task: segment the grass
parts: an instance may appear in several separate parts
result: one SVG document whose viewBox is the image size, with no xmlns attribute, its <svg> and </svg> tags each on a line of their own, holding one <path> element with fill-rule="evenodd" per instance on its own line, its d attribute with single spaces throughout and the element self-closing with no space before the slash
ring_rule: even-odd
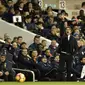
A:
<svg viewBox="0 0 85 85">
<path fill-rule="evenodd" d="M 0 82 L 0 85 L 85 85 L 85 82 L 26 82 L 22 83 L 18 82 Z"/>
</svg>

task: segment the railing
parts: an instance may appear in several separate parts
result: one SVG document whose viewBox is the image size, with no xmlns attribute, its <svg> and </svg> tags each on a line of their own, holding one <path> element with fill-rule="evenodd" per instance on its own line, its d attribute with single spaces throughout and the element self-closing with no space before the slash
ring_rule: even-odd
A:
<svg viewBox="0 0 85 85">
<path fill-rule="evenodd" d="M 13 68 L 13 70 L 21 71 L 28 72 L 32 73 L 33 77 L 33 82 L 37 81 L 35 79 L 35 73 L 33 71 L 24 69 Z"/>
</svg>

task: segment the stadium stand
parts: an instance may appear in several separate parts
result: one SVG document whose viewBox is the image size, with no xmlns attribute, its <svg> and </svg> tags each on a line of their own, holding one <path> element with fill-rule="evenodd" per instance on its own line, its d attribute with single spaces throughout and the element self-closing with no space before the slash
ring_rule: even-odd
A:
<svg viewBox="0 0 85 85">
<path fill-rule="evenodd" d="M 33 79 L 34 82 L 35 80 L 42 81 L 77 81 L 78 79 L 83 80 L 85 79 L 85 68 L 84 70 L 85 62 L 85 13 L 84 15 L 85 7 L 85 2 L 82 3 L 82 8 L 79 13 L 79 16 L 75 17 L 74 15 L 70 20 L 69 18 L 69 14 L 64 10 L 53 10 L 51 6 L 48 6 L 46 10 L 41 9 L 41 7 L 37 4 L 39 3 L 30 2 L 27 0 L 19 0 L 15 3 L 11 0 L 0 0 L 0 37 L 0 64 L 0 79 L 6 81 L 15 81 L 15 77 L 18 72 L 21 72 L 25 74 L 27 82 Z M 66 36 L 69 34 L 70 38 Z M 64 62 L 63 64 L 61 63 Z M 32 74 L 29 73 L 31 72 Z"/>
</svg>

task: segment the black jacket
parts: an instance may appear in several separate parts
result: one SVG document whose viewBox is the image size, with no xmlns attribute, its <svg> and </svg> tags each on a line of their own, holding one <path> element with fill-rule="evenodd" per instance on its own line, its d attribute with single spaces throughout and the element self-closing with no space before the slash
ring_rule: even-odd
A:
<svg viewBox="0 0 85 85">
<path fill-rule="evenodd" d="M 20 53 L 18 57 L 18 64 L 19 68 L 28 69 L 32 69 L 30 70 L 34 69 L 37 69 L 38 66 L 37 65 L 33 60 L 31 57 L 25 56 Z"/>
<path fill-rule="evenodd" d="M 71 55 L 73 55 L 77 52 L 78 48 L 77 42 L 75 38 L 74 38 L 71 34 L 70 39 L 68 42 L 68 37 L 66 36 L 62 37 L 61 41 L 59 45 L 59 51 L 61 54 L 61 51 L 63 51 L 70 54 Z"/>
<path fill-rule="evenodd" d="M 10 61 L 6 60 L 5 62 L 0 62 L 0 71 L 4 72 L 3 73 L 7 71 L 10 72 L 12 69 L 12 63 Z"/>
</svg>

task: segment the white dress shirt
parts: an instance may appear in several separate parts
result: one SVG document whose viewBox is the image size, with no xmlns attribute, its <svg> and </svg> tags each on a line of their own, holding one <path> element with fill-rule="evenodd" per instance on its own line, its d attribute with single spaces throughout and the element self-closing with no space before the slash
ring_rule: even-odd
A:
<svg viewBox="0 0 85 85">
<path fill-rule="evenodd" d="M 70 35 L 68 35 L 68 42 L 70 39 Z"/>
</svg>

